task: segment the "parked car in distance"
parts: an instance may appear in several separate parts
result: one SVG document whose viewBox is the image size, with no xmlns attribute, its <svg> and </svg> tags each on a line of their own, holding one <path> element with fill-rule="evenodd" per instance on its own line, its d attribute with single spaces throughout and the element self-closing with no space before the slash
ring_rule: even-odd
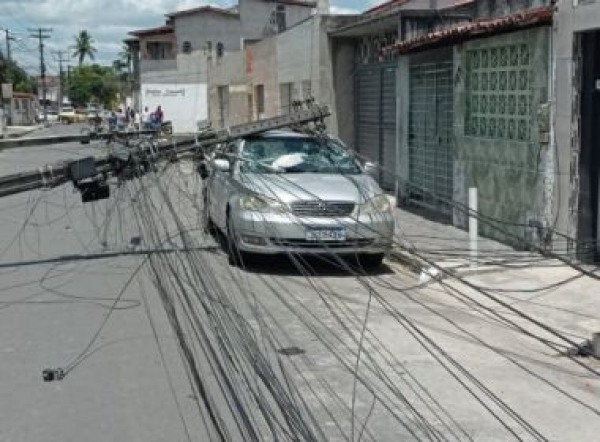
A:
<svg viewBox="0 0 600 442">
<path fill-rule="evenodd" d="M 65 123 L 69 124 L 74 123 L 87 121 L 87 114 L 77 111 L 71 107 L 63 107 L 58 115 L 59 122 Z"/>
<path fill-rule="evenodd" d="M 49 122 L 57 122 L 58 120 L 58 111 L 56 110 L 52 110 L 48 109 L 46 112 L 47 120 Z M 37 118 L 38 123 L 40 123 L 44 122 L 44 111 L 42 108 L 38 113 L 36 118 Z"/>
<path fill-rule="evenodd" d="M 360 257 L 365 266 L 378 266 L 393 244 L 394 220 L 390 201 L 369 173 L 366 165 L 361 164 L 341 142 L 332 138 L 323 139 L 290 131 L 273 131 L 251 138 L 238 140 L 219 150 L 208 164 L 208 173 L 205 178 L 206 223 L 217 227 L 226 236 L 230 264 L 239 265 L 246 253 L 267 254 L 288 253 L 352 255 Z"/>
</svg>

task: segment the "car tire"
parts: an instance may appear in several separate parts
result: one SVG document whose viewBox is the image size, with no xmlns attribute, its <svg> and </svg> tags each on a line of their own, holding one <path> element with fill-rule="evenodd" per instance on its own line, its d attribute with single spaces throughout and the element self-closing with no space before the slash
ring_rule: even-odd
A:
<svg viewBox="0 0 600 442">
<path fill-rule="evenodd" d="M 382 264 L 385 256 L 382 252 L 377 254 L 364 254 L 359 257 L 359 262 L 362 267 L 367 270 L 371 270 L 378 269 Z"/>
<path fill-rule="evenodd" d="M 242 265 L 244 261 L 244 253 L 240 250 L 236 239 L 233 225 L 228 213 L 226 223 L 226 241 L 228 260 L 229 264 L 233 266 L 237 267 Z"/>
<path fill-rule="evenodd" d="M 208 235 L 212 235 L 215 230 L 215 225 L 210 215 L 208 204 L 208 198 L 206 194 L 206 190 L 204 190 L 203 202 L 202 213 L 202 228 L 204 233 Z"/>
</svg>

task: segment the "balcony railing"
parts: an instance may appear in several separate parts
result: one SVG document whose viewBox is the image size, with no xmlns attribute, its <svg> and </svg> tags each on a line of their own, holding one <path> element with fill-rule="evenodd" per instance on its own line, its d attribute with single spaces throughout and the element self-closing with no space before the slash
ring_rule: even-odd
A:
<svg viewBox="0 0 600 442">
<path fill-rule="evenodd" d="M 144 59 L 140 61 L 140 71 L 142 74 L 146 72 L 166 71 L 171 70 L 175 70 L 177 67 L 177 61 L 174 57 L 170 59 L 163 59 L 155 60 L 147 59 L 149 60 Z"/>
</svg>

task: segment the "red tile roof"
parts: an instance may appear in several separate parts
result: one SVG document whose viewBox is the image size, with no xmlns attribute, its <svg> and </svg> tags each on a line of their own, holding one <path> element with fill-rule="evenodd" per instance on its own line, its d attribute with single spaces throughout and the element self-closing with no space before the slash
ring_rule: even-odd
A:
<svg viewBox="0 0 600 442">
<path fill-rule="evenodd" d="M 132 31 L 127 34 L 137 37 L 153 35 L 165 34 L 173 32 L 173 27 L 168 25 L 163 26 Z"/>
<path fill-rule="evenodd" d="M 33 100 L 35 100 L 37 99 L 37 95 L 35 94 L 19 92 L 13 92 L 13 97 L 16 98 L 29 98 Z"/>
<path fill-rule="evenodd" d="M 221 14 L 235 17 L 240 16 L 238 12 L 234 10 L 227 9 L 211 6 L 202 6 L 199 7 L 178 11 L 167 14 L 165 15 L 170 18 L 174 18 L 182 16 L 189 15 L 197 13 L 212 12 Z"/>
<path fill-rule="evenodd" d="M 522 11 L 503 17 L 492 19 L 486 19 L 458 25 L 445 29 L 429 33 L 420 37 L 408 40 L 400 41 L 392 45 L 382 49 L 382 53 L 386 54 L 393 53 L 403 53 L 421 50 L 434 46 L 472 39 L 484 37 L 488 35 L 520 29 L 551 24 L 554 10 L 552 6 L 546 6 Z"/>
</svg>

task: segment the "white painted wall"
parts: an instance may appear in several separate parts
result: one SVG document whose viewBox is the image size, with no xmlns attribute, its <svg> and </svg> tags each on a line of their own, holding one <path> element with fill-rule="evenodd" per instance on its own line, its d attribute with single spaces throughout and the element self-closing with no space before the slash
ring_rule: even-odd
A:
<svg viewBox="0 0 600 442">
<path fill-rule="evenodd" d="M 142 109 L 147 106 L 150 111 L 154 111 L 158 105 L 162 106 L 165 121 L 172 121 L 175 133 L 188 133 L 195 132 L 197 128 L 196 122 L 200 120 L 204 120 L 208 118 L 207 104 L 207 83 L 181 84 L 168 84 L 146 83 L 141 85 L 141 103 Z"/>
</svg>

